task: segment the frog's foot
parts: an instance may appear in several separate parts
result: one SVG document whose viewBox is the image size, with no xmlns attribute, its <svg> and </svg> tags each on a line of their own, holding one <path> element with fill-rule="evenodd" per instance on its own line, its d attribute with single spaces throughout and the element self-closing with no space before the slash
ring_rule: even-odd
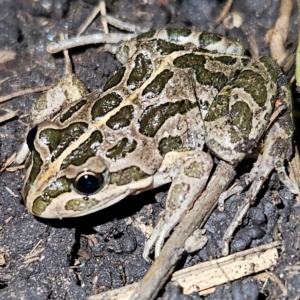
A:
<svg viewBox="0 0 300 300">
<path fill-rule="evenodd" d="M 236 183 L 226 191 L 221 194 L 218 200 L 218 207 L 219 211 L 223 211 L 225 207 L 225 200 L 231 196 L 233 195 L 240 194 L 250 183 L 254 181 L 255 178 L 259 168 L 258 160 L 254 165 L 250 173 L 246 174 L 245 175 L 240 181 Z"/>
<path fill-rule="evenodd" d="M 294 194 L 298 194 L 299 193 L 299 189 L 295 184 L 289 177 L 286 172 L 284 164 L 284 159 L 280 158 L 279 158 L 275 160 L 275 169 L 277 172 L 278 176 L 280 180 L 289 190 L 291 192 Z"/>
<path fill-rule="evenodd" d="M 161 216 L 150 238 L 146 243 L 143 253 L 143 258 L 149 262 L 148 255 L 153 245 L 155 244 L 155 258 L 159 257 L 160 250 L 166 237 L 168 236 L 170 232 L 181 219 L 188 209 L 192 207 L 193 203 L 201 193 L 205 186 L 212 168 L 213 166 L 213 162 L 209 154 L 202 152 L 189 151 L 190 155 L 185 154 L 185 152 L 181 152 L 183 162 L 180 167 L 171 185 L 166 202 L 166 207 L 164 212 Z M 167 169 L 167 164 L 165 163 L 164 168 Z M 173 161 L 173 165 L 179 162 Z M 170 165 L 171 169 L 175 167 Z"/>
<path fill-rule="evenodd" d="M 253 175 L 257 176 L 250 176 L 254 178 L 251 186 L 247 193 L 243 202 L 239 207 L 231 223 L 227 229 L 224 235 L 223 240 L 222 254 L 226 257 L 229 253 L 229 243 L 231 240 L 235 230 L 242 222 L 242 221 L 250 207 L 254 202 L 258 193 L 264 182 L 267 177 L 273 169 L 274 160 L 271 156 L 268 160 L 264 160 L 262 154 L 258 158 L 257 163 L 260 163 L 263 167 L 260 172 L 253 172 Z M 244 187 L 240 186 L 236 186 L 239 187 L 238 192 L 242 191 Z M 226 196 L 231 195 L 229 192 Z"/>
<path fill-rule="evenodd" d="M 294 194 L 298 194 L 299 190 L 297 186 L 291 181 L 286 172 L 284 164 L 286 157 L 284 157 L 286 154 L 288 161 L 290 158 L 288 157 L 292 150 L 291 139 L 287 137 L 284 132 L 281 140 L 278 134 L 275 135 L 274 131 L 277 130 L 283 133 L 283 129 L 278 124 L 274 124 L 272 130 L 270 130 L 269 137 L 273 136 L 273 140 L 271 138 L 267 139 L 265 143 L 269 145 L 269 149 L 264 148 L 264 159 L 258 158 L 253 167 L 250 173 L 244 175 L 242 179 L 236 183 L 229 189 L 221 194 L 218 201 L 218 209 L 223 212 L 225 205 L 225 200 L 233 195 L 239 194 L 254 181 L 264 166 L 265 162 L 269 162 L 265 165 L 268 165 L 271 169 L 270 173 L 274 167 L 276 171 L 281 182 Z M 272 163 L 268 161 L 272 155 L 274 156 Z M 277 143 L 273 141 L 279 139 Z M 272 151 L 273 149 L 275 152 L 273 155 Z M 279 147 L 283 147 L 282 149 Z"/>
<path fill-rule="evenodd" d="M 300 191 L 298 188 L 289 178 L 284 167 L 284 162 L 286 153 L 290 153 L 291 148 L 290 138 L 287 137 L 283 128 L 277 123 L 275 123 L 270 130 L 265 141 L 265 146 L 262 154 L 260 154 L 255 165 L 248 176 L 248 178 L 253 179 L 253 181 L 247 193 L 244 201 L 238 209 L 231 224 L 227 229 L 224 235 L 222 253 L 224 256 L 229 254 L 229 243 L 235 230 L 241 223 L 249 208 L 255 201 L 257 195 L 268 176 L 274 168 L 277 170 L 280 181 L 293 193 L 296 194 Z M 237 185 L 232 190 L 240 192 L 245 188 L 241 185 Z M 227 196 L 233 194 L 230 190 L 226 195 Z"/>
</svg>

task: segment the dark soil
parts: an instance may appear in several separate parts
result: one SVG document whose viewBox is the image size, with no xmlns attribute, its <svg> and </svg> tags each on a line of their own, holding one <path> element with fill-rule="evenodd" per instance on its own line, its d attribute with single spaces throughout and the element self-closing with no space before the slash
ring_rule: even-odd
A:
<svg viewBox="0 0 300 300">
<path fill-rule="evenodd" d="M 0 176 L 0 299 L 85 299 L 91 295 L 141 280 L 149 266 L 141 257 L 145 239 L 142 227 L 153 225 L 164 205 L 167 187 L 128 198 L 112 207 L 85 217 L 63 220 L 43 220 L 28 214 L 22 202 L 21 192 L 24 175 L 24 169 L 13 172 L 4 171 Z M 53 40 L 58 40 L 60 31 L 73 36 L 92 10 L 94 0 L 36 0 L 0 0 L 0 51 L 9 50 L 16 53 L 16 58 L 0 65 L 0 93 L 5 95 L 31 87 L 37 87 L 52 84 L 58 81 L 64 73 L 64 59 L 62 54 L 50 55 L 45 48 Z M 278 285 L 269 280 L 263 290 L 261 282 L 248 278 L 221 286 L 207 299 L 299 299 L 300 283 L 299 268 L 292 271 L 286 267 L 299 265 L 300 225 L 300 209 L 293 195 L 281 184 L 274 172 L 261 191 L 256 202 L 239 228 L 231 245 L 231 253 L 277 240 L 282 240 L 280 259 L 274 271 L 289 292 L 284 296 Z M 254 36 L 261 55 L 269 55 L 269 49 L 265 42 L 266 31 L 274 25 L 279 12 L 280 1 L 266 0 L 235 0 L 231 10 L 241 13 L 244 19 L 242 27 L 228 30 L 222 25 L 214 28 L 214 23 L 226 1 L 208 0 L 158 0 L 154 1 L 118 0 L 107 2 L 107 12 L 122 20 L 149 27 L 156 28 L 172 23 L 178 26 L 193 26 L 202 30 L 209 30 L 239 38 L 249 48 L 249 35 Z M 102 50 L 101 45 L 91 45 L 70 51 L 74 67 L 74 71 L 90 91 L 101 88 L 121 65 L 111 54 Z M 20 117 L 0 125 L 0 163 L 4 163 L 19 148 L 27 133 L 27 126 L 24 117 L 41 94 L 30 94 L 0 104 L 0 109 L 20 110 Z M 192 255 L 187 255 L 180 265 L 186 267 L 221 255 L 221 239 L 237 208 L 243 198 L 243 194 L 227 200 L 225 212 L 215 211 L 205 225 L 209 241 L 204 249 Z M 297 10 L 295 2 L 287 47 L 294 48 L 297 38 Z M 168 285 L 163 299 L 199 299 L 198 296 L 183 296 L 177 286 Z M 86 34 L 99 32 L 103 26 L 97 17 L 87 30 Z M 252 162 L 246 161 L 239 170 L 241 174 L 250 168 Z M 33 261 L 26 263 L 25 255 L 31 254 Z M 111 26 L 110 31 L 118 31 Z M 34 255 L 34 250 L 41 251 Z"/>
</svg>

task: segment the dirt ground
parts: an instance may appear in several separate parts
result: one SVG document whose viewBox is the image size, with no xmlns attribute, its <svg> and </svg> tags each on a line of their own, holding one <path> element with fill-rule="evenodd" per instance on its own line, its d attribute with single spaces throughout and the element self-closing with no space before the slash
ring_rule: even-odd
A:
<svg viewBox="0 0 300 300">
<path fill-rule="evenodd" d="M 144 232 L 154 225 L 159 213 L 163 208 L 168 187 L 131 197 L 107 209 L 85 217 L 59 220 L 43 220 L 28 214 L 22 202 L 21 192 L 24 176 L 24 169 L 0 172 L 0 299 L 85 299 L 90 295 L 117 288 L 141 280 L 150 266 L 141 257 L 145 240 Z M 58 81 L 64 73 L 64 59 L 62 54 L 51 55 L 45 49 L 52 40 L 58 40 L 60 31 L 73 37 L 92 10 L 97 0 L 0 0 L 0 96 L 7 95 L 24 89 L 50 85 Z M 270 280 L 265 284 L 252 278 L 245 278 L 219 287 L 204 299 L 300 299 L 300 258 L 299 245 L 300 222 L 299 217 L 300 209 L 294 197 L 279 181 L 274 171 L 261 191 L 256 202 L 235 234 L 231 247 L 231 253 L 277 240 L 281 241 L 279 263 L 272 269 L 278 280 Z M 158 28 L 168 24 L 184 27 L 194 27 L 239 38 L 253 54 L 257 48 L 260 55 L 270 55 L 266 37 L 267 30 L 273 27 L 278 16 L 281 1 L 267 0 L 235 0 L 230 10 L 242 16 L 241 26 L 228 29 L 222 23 L 216 27 L 215 22 L 226 2 L 219 0 L 139 0 L 106 1 L 108 13 L 122 20 L 150 28 Z M 70 51 L 75 72 L 91 92 L 102 87 L 121 65 L 112 54 L 104 51 L 101 45 L 93 45 L 74 49 Z M 26 135 L 27 129 L 26 116 L 41 93 L 35 93 L 0 103 L 0 109 L 19 110 L 19 116 L 0 124 L 0 165 L 4 163 L 20 146 Z M 238 205 L 244 199 L 242 194 L 228 199 L 224 212 L 214 211 L 206 225 L 208 242 L 204 249 L 185 256 L 178 268 L 187 267 L 221 255 L 221 240 L 225 230 L 232 219 Z M 290 21 L 289 34 L 285 47 L 293 52 L 297 41 L 297 6 L 295 1 Z M 200 299 L 200 297 L 182 295 L 176 287 L 168 286 L 162 299 Z M 99 16 L 86 30 L 86 34 L 97 33 L 103 29 Z M 249 171 L 253 162 L 246 161 L 239 168 L 239 174 Z M 117 28 L 109 27 L 111 32 L 117 32 Z M 4 57 L 4 49 L 10 54 Z M 293 68 L 288 75 L 293 74 Z"/>
</svg>

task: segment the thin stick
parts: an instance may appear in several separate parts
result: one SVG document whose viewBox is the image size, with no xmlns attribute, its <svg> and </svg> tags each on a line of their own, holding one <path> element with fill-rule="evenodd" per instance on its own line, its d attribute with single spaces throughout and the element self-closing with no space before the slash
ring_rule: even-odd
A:
<svg viewBox="0 0 300 300">
<path fill-rule="evenodd" d="M 279 15 L 273 28 L 271 29 L 269 34 L 271 57 L 277 61 L 281 66 L 288 55 L 285 49 L 285 44 L 287 40 L 289 29 L 289 25 L 292 11 L 293 7 L 293 0 L 282 0 L 281 3 Z"/>
<path fill-rule="evenodd" d="M 149 28 L 151 27 L 147 28 L 130 23 L 123 21 L 114 17 L 110 15 L 106 14 L 105 16 L 102 16 L 102 19 L 105 20 L 111 25 L 122 30 L 128 31 L 129 32 L 138 33 L 145 32 L 151 29 Z"/>
<path fill-rule="evenodd" d="M 65 74 L 72 75 L 73 73 L 72 63 L 70 58 L 68 50 L 64 50 L 63 53 L 65 61 Z M 60 34 L 61 41 L 62 40 L 64 40 L 68 37 L 63 34 Z"/>
<path fill-rule="evenodd" d="M 1 115 L 1 109 L 0 112 L 0 123 L 1 123 L 13 118 L 18 115 L 19 111 L 20 110 L 14 111 L 4 110 L 6 113 L 3 115 Z"/>
<path fill-rule="evenodd" d="M 105 3 L 103 0 L 99 0 L 99 2 L 92 12 L 83 24 L 79 27 L 78 31 L 77 36 L 80 36 L 87 28 L 99 13 L 101 10 L 101 14 L 106 14 Z M 108 33 L 108 27 L 106 22 L 102 22 L 104 28 L 104 32 L 107 33 Z M 103 7 L 104 5 L 104 9 Z"/>
<path fill-rule="evenodd" d="M 13 163 L 16 156 L 16 153 L 15 153 L 11 155 L 6 161 L 3 166 L 3 167 L 0 168 L 0 173 L 2 172 L 9 166 Z"/>
<path fill-rule="evenodd" d="M 105 2 L 104 0 L 100 0 L 100 10 L 101 16 L 106 16 L 106 7 Z M 101 20 L 104 30 L 104 33 L 108 34 L 109 33 L 108 28 L 108 24 L 106 19 L 104 18 L 102 19 Z"/>
<path fill-rule="evenodd" d="M 220 24 L 228 13 L 232 5 L 233 1 L 234 0 L 228 0 L 220 14 L 218 18 L 216 19 L 215 24 L 218 25 Z"/>
<path fill-rule="evenodd" d="M 0 97 L 0 103 L 13 99 L 13 98 L 29 94 L 45 91 L 51 88 L 53 86 L 45 86 L 43 87 L 31 88 L 21 91 L 16 92 L 5 96 Z"/>
</svg>

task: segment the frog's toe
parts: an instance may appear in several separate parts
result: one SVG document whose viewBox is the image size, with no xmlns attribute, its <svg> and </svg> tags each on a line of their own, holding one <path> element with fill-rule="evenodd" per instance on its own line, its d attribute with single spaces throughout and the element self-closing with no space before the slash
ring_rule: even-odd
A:
<svg viewBox="0 0 300 300">
<path fill-rule="evenodd" d="M 219 211 L 224 211 L 225 205 L 225 200 L 231 196 L 234 195 L 238 194 L 242 192 L 244 188 L 240 183 L 239 181 L 236 185 L 234 185 L 229 189 L 221 194 L 218 200 L 218 207 Z"/>
<path fill-rule="evenodd" d="M 163 223 L 164 222 L 164 218 L 160 218 L 149 239 L 146 241 L 143 253 L 142 255 L 144 259 L 148 262 L 150 262 L 149 255 L 150 252 L 153 246 L 156 245 L 155 248 L 155 258 L 157 258 L 158 257 L 163 243 L 166 236 L 166 231 L 162 229 L 165 227 Z M 159 247 L 158 245 L 159 243 Z"/>
<path fill-rule="evenodd" d="M 149 262 L 149 254 L 153 246 L 155 246 L 155 259 L 157 259 L 159 255 L 165 240 L 169 235 L 171 231 L 174 227 L 174 223 L 166 223 L 164 217 L 161 217 L 153 231 L 152 235 L 146 243 L 144 248 L 143 255 L 142 255 L 145 260 Z M 177 215 L 176 218 L 176 224 L 177 222 L 179 217 Z"/>
<path fill-rule="evenodd" d="M 288 188 L 290 192 L 297 195 L 298 193 L 299 195 L 299 189 L 297 185 L 290 179 L 286 172 L 286 169 L 284 165 L 284 160 L 282 159 L 278 159 L 275 163 L 275 168 L 277 172 L 279 178 L 282 183 Z"/>
</svg>

